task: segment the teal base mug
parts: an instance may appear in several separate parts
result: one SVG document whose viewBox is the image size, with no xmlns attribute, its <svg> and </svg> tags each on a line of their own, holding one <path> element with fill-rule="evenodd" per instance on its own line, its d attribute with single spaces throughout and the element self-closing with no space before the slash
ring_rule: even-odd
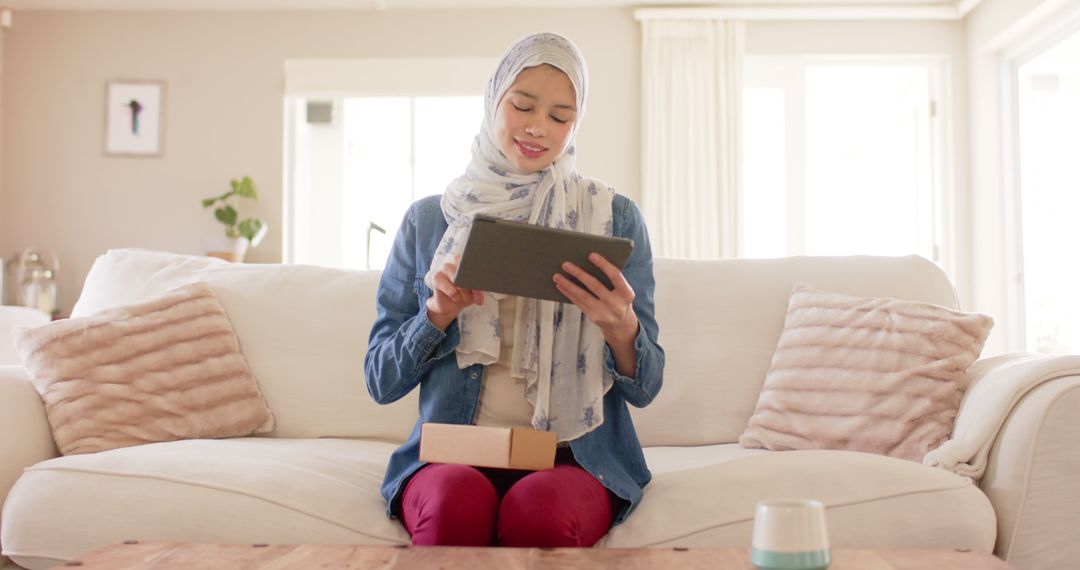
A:
<svg viewBox="0 0 1080 570">
<path fill-rule="evenodd" d="M 825 570 L 831 562 L 831 557 L 829 548 L 819 550 L 795 552 L 781 552 L 761 549 L 755 547 L 751 548 L 751 563 L 760 570 Z"/>
</svg>

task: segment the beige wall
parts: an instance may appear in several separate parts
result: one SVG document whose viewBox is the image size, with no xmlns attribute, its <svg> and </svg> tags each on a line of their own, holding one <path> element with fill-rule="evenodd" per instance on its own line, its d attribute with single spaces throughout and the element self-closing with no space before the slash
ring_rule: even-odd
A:
<svg viewBox="0 0 1080 570">
<path fill-rule="evenodd" d="M 583 9 L 572 12 L 544 10 L 329 12 L 20 12 L 4 37 L 3 148 L 4 169 L 0 181 L 0 244 L 5 257 L 31 244 L 52 249 L 61 256 L 61 308 L 69 310 L 95 257 L 111 247 L 140 247 L 200 254 L 204 236 L 219 230 L 198 200 L 227 190 L 228 179 L 249 174 L 259 185 L 263 196 L 254 212 L 268 220 L 272 228 L 263 244 L 249 255 L 249 261 L 269 262 L 281 259 L 283 108 L 284 61 L 289 58 L 338 58 L 472 56 L 498 57 L 512 41 L 528 33 L 549 30 L 567 34 L 581 47 L 591 65 L 592 83 L 589 110 L 578 139 L 580 171 L 606 180 L 635 199 L 639 193 L 639 33 L 630 9 Z M 126 78 L 166 80 L 163 158 L 117 158 L 103 156 L 105 80 Z"/>
<path fill-rule="evenodd" d="M 963 24 L 955 21 L 753 21 L 747 23 L 746 46 L 747 53 L 762 54 L 829 53 L 839 54 L 858 53 L 883 54 L 940 54 L 963 58 Z"/>
<path fill-rule="evenodd" d="M 3 194 L 2 190 L 3 168 L 3 138 L 2 134 L 4 129 L 3 112 L 3 89 L 4 81 L 3 64 L 4 42 L 5 30 L 0 27 L 0 228 L 2 228 L 3 220 Z M 2 230 L 0 232 L 0 304 L 3 304 L 3 299 L 7 298 L 4 292 L 3 265 L 10 255 L 5 246 Z"/>
<path fill-rule="evenodd" d="M 1016 37 L 1035 24 L 1039 13 L 1074 0 L 984 0 L 967 16 L 968 79 L 971 91 L 969 110 L 970 162 L 972 229 L 972 241 L 977 244 L 972 257 L 972 276 L 977 286 L 974 290 L 973 309 L 993 315 L 997 322 L 983 353 L 991 354 L 1019 349 L 1015 344 L 1010 344 L 1010 337 L 1018 338 L 1019 331 L 1009 327 L 1014 316 L 1010 310 L 1012 292 L 1009 282 L 1017 277 L 1008 266 L 1007 252 L 1017 244 L 1007 244 L 1007 219 L 1016 213 L 1007 202 L 1002 181 L 1004 174 L 1002 136 L 1003 113 L 1001 101 L 1002 80 L 999 68 L 1001 52 Z"/>
</svg>

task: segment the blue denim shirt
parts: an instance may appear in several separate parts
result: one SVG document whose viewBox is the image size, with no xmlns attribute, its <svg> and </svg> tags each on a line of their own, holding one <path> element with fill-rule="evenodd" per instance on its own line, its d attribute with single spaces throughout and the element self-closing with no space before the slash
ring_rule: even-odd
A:
<svg viewBox="0 0 1080 570">
<path fill-rule="evenodd" d="M 397 235 L 377 291 L 377 317 L 371 332 L 365 366 L 367 389 L 375 401 L 381 404 L 393 403 L 420 385 L 419 419 L 407 441 L 391 455 L 381 491 L 388 503 L 387 516 L 395 517 L 399 497 L 408 478 L 425 464 L 418 459 L 420 426 L 423 422 L 474 424 L 480 400 L 483 364 L 459 370 L 454 353 L 460 337 L 455 320 L 444 333 L 427 319 L 426 302 L 432 292 L 423 282 L 437 246 L 447 228 L 437 195 L 417 201 L 409 209 Z M 610 349 L 605 345 L 605 365 L 614 377 L 614 384 L 604 397 L 604 421 L 599 427 L 569 443 L 576 461 L 612 492 L 625 501 L 613 524 L 621 524 L 641 499 L 643 489 L 651 479 L 627 405 L 641 407 L 651 403 L 661 388 L 665 355 L 657 343 L 658 331 L 654 309 L 654 280 L 651 248 L 641 213 L 632 200 L 617 194 L 613 202 L 613 234 L 634 240 L 635 246 L 623 272 L 636 295 L 633 306 L 641 326 L 634 345 L 637 353 L 636 379 L 617 374 Z"/>
</svg>

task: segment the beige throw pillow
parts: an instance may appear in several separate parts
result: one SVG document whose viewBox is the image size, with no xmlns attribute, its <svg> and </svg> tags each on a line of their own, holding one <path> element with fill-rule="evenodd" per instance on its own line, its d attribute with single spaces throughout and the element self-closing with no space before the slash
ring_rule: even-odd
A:
<svg viewBox="0 0 1080 570">
<path fill-rule="evenodd" d="M 147 443 L 185 439 L 234 437 L 271 431 L 274 419 L 241 352 L 232 326 L 210 286 L 198 281 L 137 304 L 109 309 L 93 315 L 60 321 L 16 332 L 15 342 L 35 387 L 43 399 L 56 444 L 62 454 L 81 454 Z"/>
<path fill-rule="evenodd" d="M 963 394 L 969 383 L 966 370 L 978 357 L 994 321 L 986 315 L 965 313 L 932 304 L 884 298 L 864 298 L 822 291 L 797 283 L 792 292 L 783 329 L 754 412 L 738 442 L 744 447 L 776 450 L 829 449 L 862 451 L 918 461 L 948 438 Z"/>
</svg>

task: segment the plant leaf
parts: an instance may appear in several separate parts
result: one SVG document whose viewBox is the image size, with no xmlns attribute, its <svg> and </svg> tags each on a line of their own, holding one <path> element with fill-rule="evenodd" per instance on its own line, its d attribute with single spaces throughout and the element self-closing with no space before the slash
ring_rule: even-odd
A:
<svg viewBox="0 0 1080 570">
<path fill-rule="evenodd" d="M 237 217 L 237 212 L 231 205 L 215 209 L 215 218 L 227 226 L 232 226 L 236 223 Z"/>
<path fill-rule="evenodd" d="M 202 200 L 202 207 L 207 208 L 213 205 L 218 199 L 216 198 L 208 198 Z"/>
<path fill-rule="evenodd" d="M 240 196 L 250 198 L 254 200 L 258 200 L 258 196 L 253 182 L 250 177 L 245 176 L 235 187 L 235 193 Z"/>
<path fill-rule="evenodd" d="M 248 239 L 252 247 L 256 247 L 265 235 L 267 227 L 262 220 L 252 218 L 248 218 L 239 223 L 238 228 L 239 234 Z"/>
</svg>

